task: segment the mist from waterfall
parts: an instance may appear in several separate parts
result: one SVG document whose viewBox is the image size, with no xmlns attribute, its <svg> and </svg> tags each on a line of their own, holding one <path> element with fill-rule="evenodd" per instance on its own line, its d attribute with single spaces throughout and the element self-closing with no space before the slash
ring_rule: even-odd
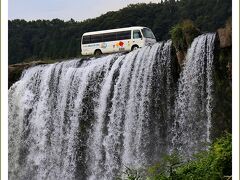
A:
<svg viewBox="0 0 240 180">
<path fill-rule="evenodd" d="M 196 38 L 188 52 L 185 65 L 178 81 L 176 79 L 176 65 L 171 55 L 172 45 L 171 41 L 157 43 L 152 46 L 148 46 L 126 54 L 115 54 L 89 60 L 78 59 L 47 65 L 36 66 L 28 69 L 24 72 L 20 80 L 15 83 L 9 90 L 9 179 L 85 179 L 96 180 L 115 179 L 120 176 L 125 167 L 141 168 L 159 162 L 163 155 L 176 151 L 183 152 L 185 156 L 190 156 L 194 153 L 206 147 L 201 143 L 210 142 L 211 122 L 213 103 L 213 55 L 215 34 L 205 34 Z"/>
</svg>

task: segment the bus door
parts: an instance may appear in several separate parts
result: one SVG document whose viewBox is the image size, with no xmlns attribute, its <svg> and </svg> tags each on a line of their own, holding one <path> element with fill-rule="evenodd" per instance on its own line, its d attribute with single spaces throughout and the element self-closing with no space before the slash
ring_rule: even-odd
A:
<svg viewBox="0 0 240 180">
<path fill-rule="evenodd" d="M 135 45 L 135 44 L 139 46 L 140 47 L 142 47 L 143 43 L 143 40 L 142 35 L 140 31 L 141 30 L 133 30 L 133 37 L 132 35 L 133 39 L 133 45 Z"/>
</svg>

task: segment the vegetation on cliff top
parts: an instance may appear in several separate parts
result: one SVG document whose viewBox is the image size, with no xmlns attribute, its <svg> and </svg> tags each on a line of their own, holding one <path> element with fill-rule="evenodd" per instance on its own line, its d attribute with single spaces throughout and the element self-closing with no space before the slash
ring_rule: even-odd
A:
<svg viewBox="0 0 240 180">
<path fill-rule="evenodd" d="M 171 31 L 170 29 L 171 38 L 173 42 L 174 46 L 177 51 L 187 51 L 187 50 L 190 46 L 195 37 L 199 35 L 200 33 L 199 29 L 197 29 L 193 22 L 190 20 L 185 20 L 172 27 Z"/>
<path fill-rule="evenodd" d="M 166 40 L 170 38 L 169 32 L 172 26 L 173 26 L 185 19 L 191 19 L 199 30 L 203 32 L 208 31 L 214 31 L 218 28 L 224 26 L 225 22 L 230 15 L 231 17 L 231 0 L 183 0 L 179 1 L 169 0 L 155 4 L 142 4 L 130 5 L 127 7 L 115 12 L 109 12 L 93 19 L 89 19 L 82 22 L 78 22 L 72 19 L 66 22 L 58 19 L 46 20 L 27 21 L 18 19 L 9 21 L 9 64 L 13 64 L 22 62 L 26 60 L 32 61 L 37 59 L 57 59 L 75 57 L 80 56 L 80 42 L 82 34 L 87 31 L 90 31 L 139 25 L 148 27 L 152 29 L 158 41 L 162 40 Z"/>
</svg>

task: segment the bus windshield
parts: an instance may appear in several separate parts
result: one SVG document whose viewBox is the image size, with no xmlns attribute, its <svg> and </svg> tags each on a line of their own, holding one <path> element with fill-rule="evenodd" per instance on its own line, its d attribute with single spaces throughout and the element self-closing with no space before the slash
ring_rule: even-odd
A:
<svg viewBox="0 0 240 180">
<path fill-rule="evenodd" d="M 150 38 L 155 39 L 155 37 L 153 33 L 150 29 L 146 28 L 143 28 L 142 31 L 144 37 L 146 38 Z"/>
</svg>

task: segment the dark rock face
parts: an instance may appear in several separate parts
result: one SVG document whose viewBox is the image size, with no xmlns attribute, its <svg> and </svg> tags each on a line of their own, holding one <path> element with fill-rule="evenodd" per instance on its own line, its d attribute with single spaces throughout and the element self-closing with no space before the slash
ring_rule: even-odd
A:
<svg viewBox="0 0 240 180">
<path fill-rule="evenodd" d="M 231 68 L 232 60 L 232 50 L 231 46 L 229 47 L 224 48 L 220 48 L 220 44 L 219 39 L 216 43 L 216 49 L 214 53 L 215 55 L 214 63 L 215 69 L 214 80 L 215 78 L 215 109 L 213 114 L 212 131 L 212 138 L 214 139 L 224 134 L 224 132 L 231 132 L 232 116 L 232 95 L 231 74 L 232 66 Z"/>
</svg>

